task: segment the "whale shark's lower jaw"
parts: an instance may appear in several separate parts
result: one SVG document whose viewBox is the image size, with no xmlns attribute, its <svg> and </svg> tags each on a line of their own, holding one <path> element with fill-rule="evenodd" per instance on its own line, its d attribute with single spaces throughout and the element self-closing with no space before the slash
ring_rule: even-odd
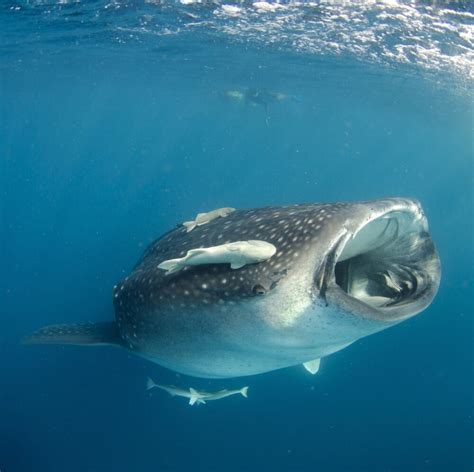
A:
<svg viewBox="0 0 474 472">
<path fill-rule="evenodd" d="M 430 304 L 437 292 L 440 281 L 440 262 L 437 252 L 429 234 L 427 222 L 418 203 L 412 200 L 395 199 L 384 201 L 380 208 L 374 208 L 372 214 L 356 228 L 349 228 L 339 239 L 334 246 L 330 263 L 330 271 L 326 266 L 326 280 L 322 282 L 323 295 L 327 303 L 344 307 L 349 312 L 368 318 L 394 323 L 404 320 L 420 312 Z"/>
</svg>

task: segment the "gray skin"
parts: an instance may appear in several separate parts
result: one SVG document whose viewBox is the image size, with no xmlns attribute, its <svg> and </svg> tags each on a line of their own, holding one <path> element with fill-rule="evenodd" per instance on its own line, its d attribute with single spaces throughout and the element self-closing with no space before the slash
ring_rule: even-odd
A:
<svg viewBox="0 0 474 472">
<path fill-rule="evenodd" d="M 44 328 L 26 339 L 26 343 L 73 344 L 114 344 L 170 369 L 189 375 L 208 378 L 226 378 L 258 374 L 324 357 L 345 347 L 358 339 L 392 326 L 417 314 L 430 304 L 438 289 L 440 277 L 440 264 L 434 245 L 428 233 L 427 222 L 418 202 L 408 199 L 395 198 L 368 202 L 300 205 L 239 210 L 188 232 L 181 226 L 167 233 L 150 245 L 129 276 L 115 286 L 113 293 L 116 321 L 111 323 L 80 325 L 56 325 Z M 227 264 L 211 264 L 183 268 L 180 272 L 169 274 L 157 267 L 162 261 L 182 257 L 191 249 L 254 239 L 268 241 L 278 249 L 271 259 L 234 270 Z"/>
</svg>

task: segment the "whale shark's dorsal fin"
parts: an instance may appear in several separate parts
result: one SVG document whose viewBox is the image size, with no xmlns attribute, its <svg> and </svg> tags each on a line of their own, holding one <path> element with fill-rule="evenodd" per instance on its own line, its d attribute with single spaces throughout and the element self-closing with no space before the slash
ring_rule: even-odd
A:
<svg viewBox="0 0 474 472">
<path fill-rule="evenodd" d="M 50 325 L 42 328 L 22 340 L 22 344 L 63 344 L 86 345 L 122 345 L 116 322 L 105 322 L 103 323 L 71 324 L 66 324 Z"/>
<path fill-rule="evenodd" d="M 308 361 L 304 363 L 303 364 L 304 368 L 313 375 L 314 375 L 319 371 L 320 363 L 320 359 L 313 359 L 315 360 Z"/>
</svg>

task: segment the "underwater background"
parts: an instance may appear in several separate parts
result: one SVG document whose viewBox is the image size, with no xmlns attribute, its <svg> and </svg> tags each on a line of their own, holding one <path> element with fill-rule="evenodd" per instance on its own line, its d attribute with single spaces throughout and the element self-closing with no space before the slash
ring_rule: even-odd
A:
<svg viewBox="0 0 474 472">
<path fill-rule="evenodd" d="M 0 309 L 0 472 L 199 471 L 470 471 L 473 467 L 473 178 L 472 92 L 474 57 L 474 10 L 471 2 L 354 1 L 318 1 L 311 3 L 113 1 L 37 1 L 0 2 Z M 312 377 L 300 366 L 258 376 L 217 381 L 182 376 L 113 347 L 21 346 L 20 338 L 47 324 L 112 320 L 112 286 L 131 270 L 146 246 L 169 228 L 202 212 L 225 206 L 240 208 L 299 203 L 365 200 L 390 196 L 411 196 L 421 201 L 441 257 L 443 273 L 440 290 L 433 304 L 422 314 L 391 329 L 363 339 L 322 361 L 319 373 Z M 147 376 L 161 383 L 210 390 L 249 386 L 249 399 L 237 396 L 191 408 L 185 399 L 145 389 Z"/>
</svg>

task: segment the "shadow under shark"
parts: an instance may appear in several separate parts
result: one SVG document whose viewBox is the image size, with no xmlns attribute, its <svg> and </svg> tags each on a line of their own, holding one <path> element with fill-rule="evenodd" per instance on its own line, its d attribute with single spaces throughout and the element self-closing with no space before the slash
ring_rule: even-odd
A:
<svg viewBox="0 0 474 472">
<path fill-rule="evenodd" d="M 427 221 L 418 202 L 410 199 L 392 198 L 365 202 L 279 206 L 235 211 L 225 217 L 214 219 L 188 233 L 185 225 L 171 230 L 149 246 L 129 276 L 113 288 L 115 322 L 46 326 L 25 339 L 27 344 L 117 345 L 172 370 L 196 377 L 226 378 L 258 374 L 303 363 L 313 373 L 317 371 L 320 358 L 340 350 L 361 338 L 402 322 L 426 308 L 434 298 L 440 282 L 440 262 L 428 230 Z M 249 240 L 263 240 L 274 245 L 277 251 L 269 260 L 235 269 L 224 263 L 190 266 L 169 274 L 157 267 L 163 261 L 184 256 L 188 250 Z"/>
</svg>

